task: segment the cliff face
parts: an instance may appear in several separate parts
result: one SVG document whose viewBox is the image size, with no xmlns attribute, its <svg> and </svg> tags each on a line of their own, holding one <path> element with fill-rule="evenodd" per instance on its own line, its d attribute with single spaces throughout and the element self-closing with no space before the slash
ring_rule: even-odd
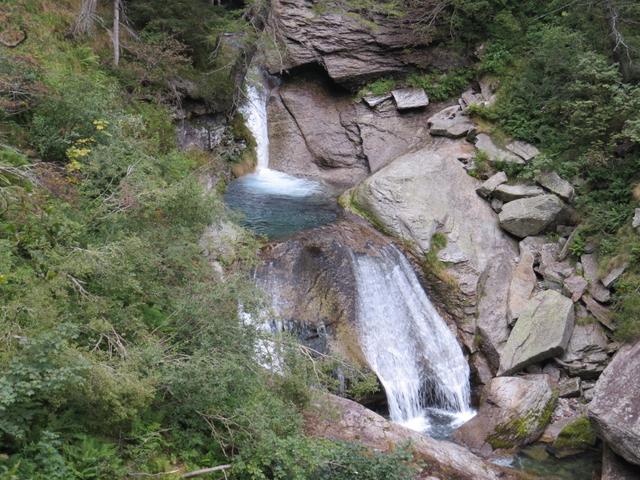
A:
<svg viewBox="0 0 640 480">
<path fill-rule="evenodd" d="M 307 0 L 273 0 L 271 18 L 266 28 L 277 48 L 271 49 L 267 61 L 267 67 L 272 74 L 314 64 L 322 66 L 332 80 L 340 84 L 351 86 L 373 78 L 391 74 L 405 72 L 414 67 L 426 68 L 430 66 L 449 67 L 463 63 L 463 59 L 455 57 L 427 41 L 406 23 L 406 18 L 402 13 L 385 15 L 362 11 L 347 5 L 324 4 Z"/>
</svg>

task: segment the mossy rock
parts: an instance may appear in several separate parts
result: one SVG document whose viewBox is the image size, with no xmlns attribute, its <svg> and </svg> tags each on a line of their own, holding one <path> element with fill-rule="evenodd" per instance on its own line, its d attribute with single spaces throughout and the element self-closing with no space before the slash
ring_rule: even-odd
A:
<svg viewBox="0 0 640 480">
<path fill-rule="evenodd" d="M 567 425 L 562 429 L 552 446 L 556 450 L 584 450 L 596 445 L 597 437 L 591 423 L 587 417 L 580 417 Z"/>
<path fill-rule="evenodd" d="M 550 421 L 557 402 L 557 393 L 554 393 L 550 400 L 540 409 L 530 411 L 525 415 L 496 426 L 493 434 L 487 438 L 487 442 L 495 449 L 509 449 L 528 444 L 536 440 L 541 434 Z"/>
</svg>

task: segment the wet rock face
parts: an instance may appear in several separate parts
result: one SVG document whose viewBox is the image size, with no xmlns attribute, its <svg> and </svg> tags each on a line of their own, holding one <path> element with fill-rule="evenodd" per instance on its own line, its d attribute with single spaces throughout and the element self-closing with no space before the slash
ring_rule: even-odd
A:
<svg viewBox="0 0 640 480">
<path fill-rule="evenodd" d="M 607 442 L 613 451 L 632 464 L 640 465 L 640 401 L 640 341 L 635 344 L 622 347 L 600 377 L 594 390 L 594 397 L 589 406 L 588 413 L 598 434 Z"/>
<path fill-rule="evenodd" d="M 275 313 L 279 315 L 287 327 L 297 335 L 303 343 L 323 353 L 335 352 L 361 365 L 366 365 L 354 327 L 356 319 L 356 281 L 351 263 L 351 251 L 375 255 L 390 242 L 368 226 L 342 220 L 334 224 L 303 232 L 286 241 L 269 246 L 262 253 L 262 263 L 256 273 L 257 282 L 271 298 Z"/>
<path fill-rule="evenodd" d="M 311 64 L 321 65 L 333 80 L 340 84 L 353 85 L 380 76 L 408 71 L 412 67 L 426 67 L 430 65 L 443 68 L 461 64 L 451 54 L 447 55 L 427 45 L 422 37 L 393 16 L 371 15 L 367 13 L 367 18 L 354 9 L 350 11 L 348 4 L 342 4 L 340 10 L 329 4 L 323 12 L 315 2 L 303 0 L 274 0 L 271 4 L 271 17 L 266 29 L 279 46 L 268 53 L 267 63 L 270 71 L 276 73 Z"/>
<path fill-rule="evenodd" d="M 478 330 L 483 338 L 483 349 L 489 356 L 494 368 L 497 368 L 499 348 L 509 335 L 506 315 L 508 290 L 517 252 L 515 243 L 499 228 L 496 215 L 488 204 L 475 193 L 481 183 L 468 175 L 458 158 L 467 154 L 473 147 L 468 142 L 439 139 L 420 150 L 401 156 L 356 187 L 351 196 L 353 204 L 366 212 L 389 233 L 408 242 L 417 258 L 423 259 L 432 247 L 432 237 L 437 233 L 446 237 L 446 245 L 437 252 L 437 258 L 445 267 L 444 284 L 439 292 L 449 312 L 456 317 L 460 330 L 472 338 L 466 345 L 471 351 L 476 350 L 472 337 Z M 446 278 L 453 279 L 456 286 L 446 285 Z"/>
<path fill-rule="evenodd" d="M 493 379 L 487 389 L 477 415 L 454 433 L 454 439 L 475 451 L 487 451 L 487 443 L 492 448 L 511 448 L 531 443 L 540 437 L 551 418 L 555 405 L 556 398 L 550 377 L 545 374 L 517 377 L 498 377 Z"/>
<path fill-rule="evenodd" d="M 396 157 L 425 143 L 428 138 L 427 120 L 430 114 L 429 109 L 399 113 L 392 101 L 385 99 L 371 107 L 364 103 L 354 103 L 353 96 L 337 89 L 320 80 L 301 79 L 287 82 L 273 92 L 268 106 L 270 151 L 270 167 L 295 175 L 316 177 L 341 186 L 351 186 L 387 164 Z"/>
</svg>

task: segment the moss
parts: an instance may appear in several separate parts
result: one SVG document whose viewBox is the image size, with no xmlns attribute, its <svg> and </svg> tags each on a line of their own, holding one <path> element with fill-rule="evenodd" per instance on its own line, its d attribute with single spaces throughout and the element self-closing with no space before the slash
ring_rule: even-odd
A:
<svg viewBox="0 0 640 480">
<path fill-rule="evenodd" d="M 570 423 L 564 427 L 553 444 L 553 447 L 557 449 L 583 449 L 594 446 L 597 440 L 596 434 L 588 418 L 586 417 L 581 417 Z"/>
<path fill-rule="evenodd" d="M 440 232 L 433 233 L 431 240 L 431 248 L 426 254 L 423 263 L 423 269 L 426 275 L 434 275 L 439 280 L 443 282 L 448 286 L 452 288 L 457 288 L 457 282 L 446 270 L 446 264 L 438 258 L 438 254 L 447 244 L 447 238 L 445 234 Z"/>
<path fill-rule="evenodd" d="M 240 176 L 254 170 L 257 163 L 257 155 L 256 151 L 257 143 L 251 132 L 247 126 L 243 117 L 240 113 L 236 113 L 231 121 L 231 133 L 236 141 L 243 142 L 246 146 L 239 155 L 232 158 L 232 170 L 235 176 Z"/>
<path fill-rule="evenodd" d="M 388 231 L 385 225 L 381 222 L 372 214 L 365 209 L 362 205 L 358 203 L 355 197 L 355 189 L 350 189 L 343 193 L 338 199 L 338 203 L 343 209 L 361 217 L 367 221 L 377 230 L 386 235 L 392 236 L 392 233 Z"/>
<path fill-rule="evenodd" d="M 533 411 L 524 416 L 496 426 L 495 433 L 488 437 L 487 441 L 494 449 L 501 448 L 511 448 L 528 443 L 536 439 L 531 437 L 537 432 L 541 432 L 550 421 L 558 399 L 556 391 L 551 398 L 544 407 L 544 408 L 538 411 Z"/>
</svg>

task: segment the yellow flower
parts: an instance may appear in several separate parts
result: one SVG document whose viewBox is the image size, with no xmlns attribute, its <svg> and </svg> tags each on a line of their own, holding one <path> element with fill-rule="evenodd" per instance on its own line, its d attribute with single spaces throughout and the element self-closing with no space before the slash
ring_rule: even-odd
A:
<svg viewBox="0 0 640 480">
<path fill-rule="evenodd" d="M 106 129 L 109 125 L 109 122 L 105 120 L 94 120 L 93 123 L 97 131 L 102 131 Z"/>
</svg>

